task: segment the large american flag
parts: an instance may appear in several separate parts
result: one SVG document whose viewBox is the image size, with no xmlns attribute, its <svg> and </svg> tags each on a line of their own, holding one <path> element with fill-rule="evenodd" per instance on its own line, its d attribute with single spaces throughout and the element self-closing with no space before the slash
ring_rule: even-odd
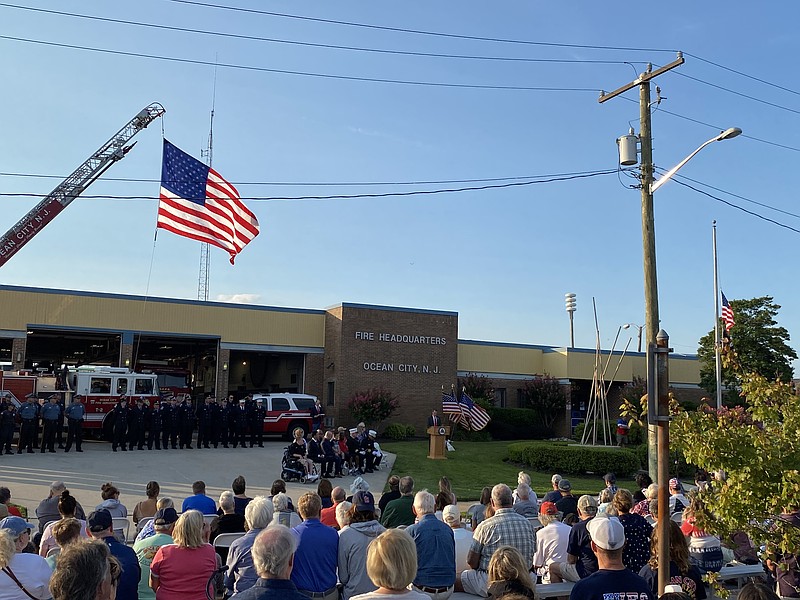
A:
<svg viewBox="0 0 800 600">
<path fill-rule="evenodd" d="M 722 305 L 722 318 L 725 325 L 726 331 L 730 331 L 735 324 L 734 315 L 733 311 L 725 295 L 721 291 Z"/>
<path fill-rule="evenodd" d="M 462 391 L 462 392 L 459 402 L 462 406 L 465 413 L 469 414 L 471 428 L 476 431 L 483 429 L 490 421 L 491 419 L 486 410 L 477 404 L 473 402 L 471 398 L 467 395 L 466 391 Z"/>
<path fill-rule="evenodd" d="M 241 201 L 237 189 L 220 176 L 215 170 L 182 151 L 165 139 L 163 149 L 162 173 L 157 226 L 182 236 L 214 245 L 228 252 L 232 265 L 236 256 L 259 232 L 259 225 L 256 217 Z"/>
<path fill-rule="evenodd" d="M 442 394 L 442 412 L 448 415 L 450 422 L 460 424 L 469 429 L 468 421 L 461 405 L 455 397 L 454 393 L 446 393 L 443 389 Z"/>
</svg>

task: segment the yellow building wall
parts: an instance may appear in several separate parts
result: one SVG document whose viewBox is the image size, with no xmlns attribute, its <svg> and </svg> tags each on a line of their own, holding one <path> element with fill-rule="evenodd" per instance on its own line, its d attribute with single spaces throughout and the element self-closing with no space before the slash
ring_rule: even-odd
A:
<svg viewBox="0 0 800 600">
<path fill-rule="evenodd" d="M 15 290 L 0 290 L 0 330 L 25 331 L 29 325 L 46 325 L 58 327 L 93 328 L 126 331 L 158 332 L 223 337 L 222 342 L 315 347 L 324 347 L 324 312 L 300 312 L 239 307 L 232 305 L 221 306 L 142 299 L 62 293 L 39 292 Z"/>
<path fill-rule="evenodd" d="M 542 348 L 498 345 L 483 343 L 470 343 L 459 340 L 457 364 L 458 371 L 463 371 L 481 373 L 497 373 L 519 375 L 533 375 L 542 373 L 543 364 L 542 360 L 543 352 Z"/>
</svg>

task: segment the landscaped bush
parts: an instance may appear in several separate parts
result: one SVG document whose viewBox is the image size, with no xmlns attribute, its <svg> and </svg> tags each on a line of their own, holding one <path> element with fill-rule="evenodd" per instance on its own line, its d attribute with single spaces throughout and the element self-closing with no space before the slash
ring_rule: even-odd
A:
<svg viewBox="0 0 800 600">
<path fill-rule="evenodd" d="M 554 473 L 581 475 L 587 473 L 602 474 L 608 472 L 614 472 L 619 477 L 631 477 L 640 467 L 640 462 L 635 452 L 624 449 L 603 448 L 544 444 L 530 444 L 522 442 L 508 445 L 508 458 L 513 461 L 527 465 L 533 470 Z"/>
<path fill-rule="evenodd" d="M 634 422 L 630 427 L 628 437 L 628 446 L 637 446 L 646 442 L 646 433 L 638 423 Z M 610 443 L 616 445 L 616 434 L 617 422 L 614 420 L 606 420 L 606 426 L 608 429 Z M 575 428 L 572 436 L 576 441 L 581 442 L 586 423 L 579 423 Z M 602 429 L 598 429 L 596 438 L 598 442 L 602 442 Z"/>
<path fill-rule="evenodd" d="M 383 433 L 384 436 L 390 439 L 399 441 L 400 440 L 404 440 L 413 437 L 416 433 L 414 426 L 400 423 L 392 423 L 386 427 Z"/>
<path fill-rule="evenodd" d="M 468 441 L 472 442 L 485 441 L 491 441 L 492 439 L 489 431 L 485 428 L 479 431 L 469 431 L 455 425 L 452 425 L 450 439 L 454 441 Z"/>
</svg>

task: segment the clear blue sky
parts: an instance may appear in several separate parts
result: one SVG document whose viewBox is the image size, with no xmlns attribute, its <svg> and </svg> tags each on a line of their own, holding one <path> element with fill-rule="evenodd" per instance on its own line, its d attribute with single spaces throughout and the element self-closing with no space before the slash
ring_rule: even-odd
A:
<svg viewBox="0 0 800 600">
<path fill-rule="evenodd" d="M 680 174 L 726 191 L 711 194 L 799 229 L 800 218 L 749 203 L 755 201 L 796 214 L 800 111 L 794 61 L 800 52 L 795 3 L 780 3 L 780 10 L 740 1 L 720 5 L 683 1 L 645 9 L 630 3 L 575 3 L 439 1 L 403 3 L 239 0 L 222 4 L 309 17 L 452 34 L 563 44 L 626 47 L 618 50 L 503 43 L 423 35 L 232 11 L 162 0 L 127 2 L 18 0 L 26 6 L 101 17 L 300 42 L 438 54 L 612 62 L 545 63 L 406 56 L 294 45 L 146 28 L 0 6 L 0 35 L 118 51 L 255 67 L 357 77 L 463 84 L 586 89 L 582 91 L 467 89 L 342 80 L 218 67 L 217 71 L 214 167 L 238 187 L 243 197 L 263 197 L 374 193 L 456 187 L 460 185 L 279 185 L 275 183 L 399 182 L 549 175 L 617 168 L 616 138 L 639 124 L 637 90 L 600 105 L 596 97 L 634 79 L 648 61 L 661 66 L 686 51 L 686 64 L 657 80 L 665 99 L 653 116 L 655 165 L 666 170 L 723 128 L 739 126 L 746 136 L 710 146 L 689 163 Z M 629 176 L 613 174 L 584 179 L 463 193 L 356 199 L 246 201 L 261 222 L 261 233 L 231 267 L 224 252 L 212 249 L 211 299 L 236 299 L 266 305 L 321 308 L 345 301 L 458 311 L 461 338 L 554 345 L 570 342 L 564 292 L 577 293 L 576 344 L 594 348 L 592 297 L 596 297 L 603 347 L 610 347 L 620 323 L 644 323 L 640 196 Z M 215 68 L 0 39 L 4 88 L 1 95 L 0 172 L 66 176 L 143 107 L 156 100 L 168 109 L 163 121 L 167 139 L 198 158 L 207 141 Z M 156 199 L 122 200 L 112 196 L 157 196 L 161 156 L 161 121 L 138 135 L 136 148 L 105 177 L 152 181 L 99 181 L 86 193 L 104 198 L 80 199 L 1 269 L 0 283 L 196 299 L 200 244 L 161 230 L 153 250 Z M 800 317 L 800 295 L 790 266 L 800 235 L 671 182 L 656 193 L 656 226 L 661 319 L 677 352 L 695 353 L 698 339 L 713 327 L 711 221 L 717 219 L 721 285 L 729 299 L 772 295 L 781 306 L 780 321 L 793 334 Z M 47 194 L 59 180 L 0 175 L 0 193 Z M 9 195 L 1 199 L 0 230 L 5 231 L 39 200 Z M 707 60 L 764 80 L 772 86 L 712 65 Z"/>
</svg>

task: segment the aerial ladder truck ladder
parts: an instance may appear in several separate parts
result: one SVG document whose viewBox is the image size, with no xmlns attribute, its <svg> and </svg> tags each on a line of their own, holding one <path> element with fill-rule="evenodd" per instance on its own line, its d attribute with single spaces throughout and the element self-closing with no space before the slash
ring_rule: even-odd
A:
<svg viewBox="0 0 800 600">
<path fill-rule="evenodd" d="M 95 181 L 112 165 L 123 158 L 135 144 L 127 144 L 133 137 L 157 118 L 164 114 L 165 110 L 159 103 L 153 103 L 144 108 L 41 201 L 0 238 L 0 268 L 89 186 Z"/>
</svg>

